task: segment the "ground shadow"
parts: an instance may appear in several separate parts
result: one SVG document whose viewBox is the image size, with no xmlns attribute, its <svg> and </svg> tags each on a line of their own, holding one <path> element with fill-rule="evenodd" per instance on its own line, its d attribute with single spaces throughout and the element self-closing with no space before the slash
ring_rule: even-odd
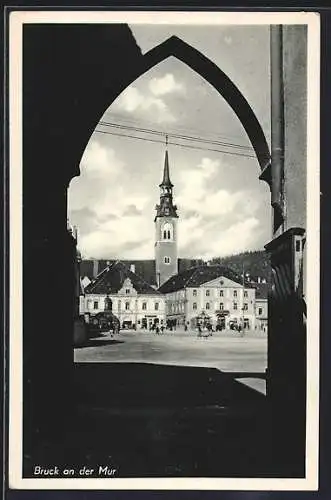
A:
<svg viewBox="0 0 331 500">
<path fill-rule="evenodd" d="M 99 466 L 104 464 L 116 469 L 116 477 L 284 477 L 284 471 L 280 465 L 274 462 L 272 451 L 272 429 L 266 396 L 234 380 L 232 376 L 214 368 L 206 368 L 137 363 L 76 363 L 74 370 L 75 401 L 73 414 L 68 417 L 68 435 L 54 444 L 44 443 L 32 452 L 24 464 L 24 477 L 31 477 L 34 463 L 65 463 L 91 467 L 97 472 Z M 288 470 L 291 476 L 298 471 Z"/>
<path fill-rule="evenodd" d="M 88 347 L 101 346 L 106 345 L 110 345 L 115 344 L 113 345 L 125 343 L 125 341 L 123 340 L 109 339 L 110 338 L 104 339 L 99 336 L 97 337 L 92 337 L 87 340 L 84 344 L 75 346 L 75 349 L 80 349 Z"/>
</svg>

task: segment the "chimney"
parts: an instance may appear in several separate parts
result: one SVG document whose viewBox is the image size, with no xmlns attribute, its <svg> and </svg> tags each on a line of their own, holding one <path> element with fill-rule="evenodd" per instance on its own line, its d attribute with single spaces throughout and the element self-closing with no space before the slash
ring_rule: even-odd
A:
<svg viewBox="0 0 331 500">
<path fill-rule="evenodd" d="M 133 273 L 135 273 L 135 264 L 131 264 L 130 267 L 130 271 Z"/>
<path fill-rule="evenodd" d="M 96 277 L 98 274 L 98 260 L 93 260 L 93 278 L 97 278 Z"/>
</svg>

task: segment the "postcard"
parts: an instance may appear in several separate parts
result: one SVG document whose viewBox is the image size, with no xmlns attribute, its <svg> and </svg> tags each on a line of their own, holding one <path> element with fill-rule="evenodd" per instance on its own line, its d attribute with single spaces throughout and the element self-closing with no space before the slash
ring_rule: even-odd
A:
<svg viewBox="0 0 331 500">
<path fill-rule="evenodd" d="M 9 457 L 9 488 L 31 490 L 316 490 L 318 486 L 319 343 L 319 15 L 305 12 L 161 12 L 37 10 L 13 10 L 9 17 L 9 177 L 10 216 Z"/>
</svg>

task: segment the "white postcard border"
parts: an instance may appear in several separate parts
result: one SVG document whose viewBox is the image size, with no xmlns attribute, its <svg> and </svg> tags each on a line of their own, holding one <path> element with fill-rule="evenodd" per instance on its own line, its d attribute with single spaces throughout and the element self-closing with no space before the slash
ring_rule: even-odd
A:
<svg viewBox="0 0 331 500">
<path fill-rule="evenodd" d="M 15 11 L 10 14 L 9 29 L 9 126 L 10 200 L 9 204 L 10 218 L 10 265 L 9 270 L 10 278 L 9 297 L 10 301 L 9 412 L 9 487 L 15 489 L 32 489 L 140 490 L 316 490 L 318 485 L 319 363 L 319 273 L 317 267 L 319 263 L 319 229 L 320 225 L 319 204 L 319 138 L 320 46 L 319 15 L 314 13 L 274 12 L 170 12 L 42 11 Z M 22 33 L 23 23 L 110 23 L 149 24 L 222 24 L 227 25 L 308 24 L 308 101 L 307 138 L 307 231 L 309 237 L 307 244 L 307 280 L 309 284 L 307 296 L 307 408 L 306 477 L 302 479 L 236 478 L 186 478 L 128 479 L 124 478 L 94 479 L 80 478 L 62 479 L 27 479 L 22 477 L 22 332 L 23 328 L 22 311 L 22 151 Z"/>
</svg>

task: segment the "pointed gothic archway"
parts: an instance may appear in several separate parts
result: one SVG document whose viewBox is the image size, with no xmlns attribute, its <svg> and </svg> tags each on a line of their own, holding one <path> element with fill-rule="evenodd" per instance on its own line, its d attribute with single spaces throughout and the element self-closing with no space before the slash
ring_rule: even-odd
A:
<svg viewBox="0 0 331 500">
<path fill-rule="evenodd" d="M 262 128 L 254 112 L 245 97 L 228 76 L 213 62 L 195 48 L 176 36 L 172 36 L 164 42 L 147 52 L 142 58 L 140 67 L 137 68 L 130 83 L 159 63 L 172 56 L 184 63 L 208 82 L 226 101 L 234 111 L 244 128 L 249 138 L 258 160 L 260 166 L 261 172 L 265 172 L 270 162 L 270 154 L 268 145 Z M 268 178 L 262 180 L 269 182 Z"/>
<path fill-rule="evenodd" d="M 185 64 L 206 81 L 225 99 L 236 115 L 245 130 L 256 155 L 260 170 L 259 179 L 268 183 L 271 192 L 272 190 L 271 155 L 267 141 L 261 125 L 249 103 L 242 93 L 230 78 L 214 63 L 197 49 L 176 36 L 172 36 L 143 55 L 138 55 L 131 61 L 131 65 L 122 70 L 116 77 L 120 82 L 114 92 L 112 78 L 106 86 L 103 79 L 103 86 L 98 96 L 94 97 L 95 105 L 94 112 L 90 113 L 88 126 L 82 131 L 81 153 L 79 158 L 81 158 L 92 134 L 105 111 L 129 85 L 158 64 L 170 57 L 174 57 Z M 278 202 L 272 194 L 270 202 L 274 212 L 274 232 L 283 223 L 283 211 Z M 81 175 L 77 165 L 70 178 Z"/>
</svg>

